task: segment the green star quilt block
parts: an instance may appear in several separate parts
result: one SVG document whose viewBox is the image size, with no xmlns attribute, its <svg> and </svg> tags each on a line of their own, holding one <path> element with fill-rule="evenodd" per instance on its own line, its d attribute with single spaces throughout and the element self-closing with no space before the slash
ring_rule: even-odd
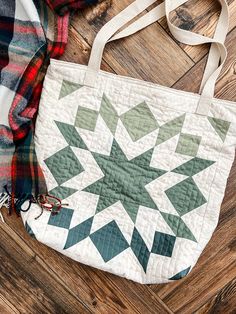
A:
<svg viewBox="0 0 236 314">
<path fill-rule="evenodd" d="M 133 221 L 135 221 L 140 205 L 155 209 L 157 210 L 157 206 L 145 188 L 146 185 L 165 173 L 165 170 L 150 167 L 150 163 L 153 150 L 150 150 L 139 156 L 129 161 L 116 141 L 114 140 L 111 150 L 110 156 L 101 155 L 96 153 L 93 154 L 96 161 L 104 174 L 104 177 L 98 181 L 87 187 L 84 191 L 99 195 L 100 197 L 97 206 L 97 212 L 99 212 L 119 201 L 120 201 Z"/>
</svg>

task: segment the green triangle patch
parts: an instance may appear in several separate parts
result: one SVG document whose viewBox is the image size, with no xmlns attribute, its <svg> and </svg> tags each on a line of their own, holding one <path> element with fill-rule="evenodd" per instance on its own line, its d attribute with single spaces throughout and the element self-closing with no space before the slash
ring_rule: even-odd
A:
<svg viewBox="0 0 236 314">
<path fill-rule="evenodd" d="M 189 272 L 191 268 L 191 266 L 188 267 L 188 268 L 180 272 L 173 276 L 174 277 L 169 278 L 169 280 L 179 280 L 183 278 L 188 275 Z"/>
<path fill-rule="evenodd" d="M 107 126 L 113 135 L 115 134 L 118 122 L 118 115 L 115 109 L 112 105 L 110 101 L 105 94 L 103 94 L 100 111 L 100 114 L 105 122 Z"/>
<path fill-rule="evenodd" d="M 72 188 L 60 186 L 57 186 L 57 187 L 53 189 L 50 192 L 49 190 L 49 194 L 56 197 L 61 199 L 62 200 L 67 198 L 76 192 L 77 192 L 77 190 Z"/>
<path fill-rule="evenodd" d="M 171 171 L 182 175 L 191 176 L 192 176 L 204 170 L 216 162 L 214 161 L 208 160 L 196 157 L 192 159 L 181 165 L 173 170 Z"/>
<path fill-rule="evenodd" d="M 28 223 L 26 221 L 25 228 L 28 233 L 32 238 L 36 239 L 36 237 L 34 233 Z"/>
<path fill-rule="evenodd" d="M 65 244 L 64 249 L 65 250 L 71 247 L 85 239 L 90 235 L 91 228 L 93 220 L 94 217 L 90 217 L 90 218 L 76 226 L 69 230 L 67 239 Z"/>
<path fill-rule="evenodd" d="M 191 240 L 195 242 L 197 242 L 196 238 L 194 236 L 191 231 L 184 222 L 181 217 L 175 215 L 162 212 L 161 213 L 161 214 L 164 219 L 169 226 L 177 237 L 183 238 Z"/>
<path fill-rule="evenodd" d="M 146 244 L 136 228 L 134 226 L 134 229 L 130 246 L 139 262 L 142 266 L 145 273 L 146 273 L 148 263 L 150 255 L 150 253 L 146 245 Z"/>
<path fill-rule="evenodd" d="M 60 92 L 59 99 L 60 99 L 74 92 L 82 87 L 82 85 L 65 80 L 63 80 Z"/>
<path fill-rule="evenodd" d="M 82 139 L 74 126 L 66 123 L 55 121 L 56 124 L 61 133 L 64 137 L 66 141 L 70 146 L 77 147 L 83 149 L 88 149 L 83 140 Z"/>
<path fill-rule="evenodd" d="M 208 119 L 212 126 L 220 137 L 223 142 L 224 142 L 230 126 L 230 122 L 220 119 L 209 117 L 208 118 Z"/>
<path fill-rule="evenodd" d="M 157 139 L 156 145 L 158 145 L 166 141 L 175 136 L 181 132 L 182 128 L 185 118 L 185 114 L 183 115 L 178 117 L 166 123 L 159 128 L 159 133 Z"/>
</svg>

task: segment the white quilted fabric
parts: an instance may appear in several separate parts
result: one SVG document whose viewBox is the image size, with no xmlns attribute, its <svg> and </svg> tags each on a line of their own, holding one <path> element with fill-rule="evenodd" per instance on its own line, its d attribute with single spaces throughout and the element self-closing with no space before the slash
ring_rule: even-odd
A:
<svg viewBox="0 0 236 314">
<path fill-rule="evenodd" d="M 181 278 L 194 266 L 216 227 L 228 177 L 234 159 L 236 139 L 236 103 L 214 99 L 208 117 L 195 114 L 199 95 L 180 91 L 141 81 L 100 71 L 96 88 L 90 88 L 83 85 L 86 66 L 52 60 L 44 84 L 37 122 L 35 140 L 37 154 L 47 182 L 49 193 L 61 196 L 61 190 L 65 191 L 63 203 L 68 203 L 58 215 L 52 216 L 50 212 L 44 211 L 40 218 L 35 219 L 40 212 L 39 206 L 34 204 L 28 213 L 21 213 L 29 232 L 40 241 L 62 253 L 82 263 L 143 283 L 162 283 Z M 66 136 L 69 129 L 73 131 L 69 140 Z M 143 173 L 149 171 L 150 181 Z M 76 139 L 78 135 L 81 139 L 80 145 Z M 141 158 L 139 164 L 134 160 Z"/>
</svg>

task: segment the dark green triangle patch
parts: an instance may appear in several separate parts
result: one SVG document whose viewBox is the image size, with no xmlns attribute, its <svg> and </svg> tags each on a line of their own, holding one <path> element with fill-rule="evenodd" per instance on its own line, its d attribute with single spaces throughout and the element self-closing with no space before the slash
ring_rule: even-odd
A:
<svg viewBox="0 0 236 314">
<path fill-rule="evenodd" d="M 212 126 L 220 137 L 223 142 L 224 142 L 230 126 L 230 122 L 220 119 L 209 117 L 208 118 L 208 119 Z"/>
<path fill-rule="evenodd" d="M 60 99 L 74 92 L 82 87 L 82 85 L 65 80 L 63 80 L 60 92 L 59 99 Z"/>
<path fill-rule="evenodd" d="M 67 239 L 65 244 L 64 249 L 65 250 L 71 247 L 85 239 L 90 235 L 91 228 L 93 220 L 94 217 L 90 217 L 90 218 L 76 226 L 70 229 L 68 233 Z"/>
<path fill-rule="evenodd" d="M 169 280 L 179 280 L 185 277 L 189 272 L 191 268 L 191 266 L 188 267 L 188 268 L 180 272 L 173 276 L 174 277 L 169 278 Z"/>
<path fill-rule="evenodd" d="M 139 262 L 142 266 L 145 273 L 146 273 L 148 263 L 150 255 L 150 253 L 143 239 L 136 228 L 134 226 L 134 229 L 130 246 Z"/>
<path fill-rule="evenodd" d="M 32 238 L 36 239 L 35 235 L 28 223 L 26 221 L 25 228 L 28 233 Z"/>
</svg>

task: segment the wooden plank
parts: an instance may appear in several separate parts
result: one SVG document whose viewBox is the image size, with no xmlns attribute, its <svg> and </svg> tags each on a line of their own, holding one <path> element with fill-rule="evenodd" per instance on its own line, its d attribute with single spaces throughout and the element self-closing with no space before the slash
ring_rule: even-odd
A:
<svg viewBox="0 0 236 314">
<path fill-rule="evenodd" d="M 235 60 L 236 50 L 235 40 L 236 32 L 236 27 L 227 36 L 226 44 L 228 51 L 228 57 L 221 74 L 218 80 L 216 87 L 216 97 L 229 100 L 236 101 L 236 90 L 235 86 L 236 80 L 236 58 Z M 197 93 L 199 90 L 202 77 L 205 66 L 207 60 L 207 56 L 199 62 L 188 72 L 178 81 L 173 85 L 174 88 L 191 92 Z"/>
<path fill-rule="evenodd" d="M 130 76 L 153 82 L 165 84 L 166 86 L 170 86 L 188 70 L 192 67 L 194 63 L 178 45 L 175 41 L 172 40 L 157 22 L 148 28 L 128 38 L 117 41 L 118 42 L 108 44 L 104 54 L 104 59 L 109 65 L 115 73 L 126 76 Z M 107 5 L 106 16 L 104 12 L 102 20 L 94 14 L 92 20 L 88 18 L 86 14 L 80 13 L 73 18 L 72 23 L 73 26 L 78 32 L 88 43 L 91 47 L 95 35 L 101 27 L 104 24 L 125 7 L 133 1 L 123 0 L 110 7 Z M 172 62 L 176 57 L 178 54 L 178 62 Z"/>
<path fill-rule="evenodd" d="M 132 299 L 136 299 L 136 305 L 139 309 L 143 308 L 143 310 L 141 313 L 159 313 L 163 314 L 168 313 L 173 313 L 166 305 L 156 294 L 152 292 L 151 288 L 148 288 L 148 286 L 144 286 L 127 280 L 123 278 L 120 278 L 116 276 L 106 275 L 107 279 L 112 281 L 117 287 L 118 288 L 122 289 L 129 297 L 129 299 L 132 295 Z M 146 303 L 146 305 L 144 309 L 143 307 L 143 300 L 148 300 L 149 298 L 152 302 Z"/>
<path fill-rule="evenodd" d="M 5 314 L 20 314 L 19 310 L 12 304 L 0 293 L 0 313 Z"/>
<path fill-rule="evenodd" d="M 188 30 L 210 37 L 214 35 L 215 28 L 219 17 L 220 7 L 219 3 L 214 0 L 189 0 L 188 2 L 177 9 L 171 13 L 171 21 L 177 26 L 184 29 Z M 209 48 L 207 45 L 191 46 L 179 43 L 180 47 L 191 57 L 194 62 L 198 62 L 208 52 Z M 229 32 L 236 26 L 236 0 L 228 0 L 230 16 L 230 21 Z M 165 18 L 162 18 L 159 22 L 165 30 L 169 33 L 167 23 Z"/>
<path fill-rule="evenodd" d="M 80 264 L 34 240 L 27 234 L 23 226 L 21 219 L 13 216 L 9 217 L 3 212 L 6 222 L 30 248 L 32 250 L 37 253 L 37 254 L 44 266 L 43 267 L 60 278 L 64 285 L 75 294 L 91 309 L 97 313 L 107 314 L 116 313 L 142 313 L 149 309 L 149 313 L 156 314 L 156 309 L 160 310 L 161 313 L 171 313 L 169 309 L 163 303 L 158 296 L 155 296 L 151 289 L 145 286 L 129 282 L 121 278 Z"/>
<path fill-rule="evenodd" d="M 199 309 L 194 313 L 197 314 L 218 314 L 222 313 L 227 314 L 235 314 L 236 312 L 236 302 L 235 298 L 236 292 L 236 278 L 230 282 L 215 296 L 211 299 Z"/>
<path fill-rule="evenodd" d="M 63 285 L 59 277 L 53 276 L 48 269 L 43 267 L 43 263 L 24 241 L 17 236 L 14 231 L 5 224 L 0 224 L 0 236 L 1 240 L 0 247 L 0 254 L 1 258 L 0 269 L 1 294 L 10 302 L 22 313 L 79 313 L 92 313 L 75 294 L 71 294 Z"/>
</svg>

